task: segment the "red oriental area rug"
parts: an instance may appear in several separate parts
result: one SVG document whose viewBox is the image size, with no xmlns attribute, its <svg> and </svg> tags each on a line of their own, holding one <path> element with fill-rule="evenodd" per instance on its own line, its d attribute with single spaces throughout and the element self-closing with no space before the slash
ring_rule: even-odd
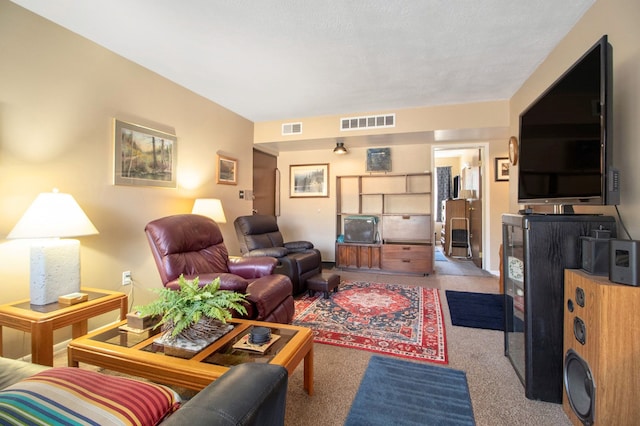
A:
<svg viewBox="0 0 640 426">
<path fill-rule="evenodd" d="M 331 293 L 330 299 L 325 299 L 320 292 L 312 297 L 306 295 L 296 300 L 293 324 L 308 327 L 313 330 L 315 342 L 347 347 L 395 356 L 444 364 L 448 363 L 444 322 L 438 290 L 427 288 L 390 284 L 347 281 L 341 283 L 338 293 Z"/>
</svg>

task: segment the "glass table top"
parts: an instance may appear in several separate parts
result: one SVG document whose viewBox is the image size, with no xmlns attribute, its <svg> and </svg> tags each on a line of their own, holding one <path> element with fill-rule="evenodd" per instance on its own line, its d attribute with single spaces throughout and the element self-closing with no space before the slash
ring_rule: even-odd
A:
<svg viewBox="0 0 640 426">
<path fill-rule="evenodd" d="M 223 341 L 222 346 L 204 358 L 201 362 L 228 367 L 249 362 L 259 362 L 268 363 L 275 357 L 296 334 L 298 331 L 286 328 L 270 327 L 273 343 L 267 345 L 266 349 L 253 350 L 242 348 L 250 345 L 242 345 L 243 339 L 246 340 L 253 326 L 246 327 L 241 324 L 234 324 L 235 328 L 215 342 L 211 343 L 199 351 L 185 353 L 183 352 L 178 355 L 165 353 L 165 346 L 157 342 L 161 336 L 160 327 L 139 332 L 131 331 L 122 326 L 117 326 L 91 337 L 92 340 L 124 347 L 131 348 L 148 340 L 149 342 L 138 350 L 165 356 L 177 356 L 188 359 L 192 358 L 212 344 Z M 236 332 L 238 327 L 242 328 L 241 332 Z M 150 340 L 155 335 L 156 339 Z"/>
</svg>

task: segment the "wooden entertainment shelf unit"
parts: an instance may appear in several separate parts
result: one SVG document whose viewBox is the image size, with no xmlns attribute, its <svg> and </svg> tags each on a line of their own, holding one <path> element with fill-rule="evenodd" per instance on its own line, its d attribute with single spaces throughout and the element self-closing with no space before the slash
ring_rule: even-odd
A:
<svg viewBox="0 0 640 426">
<path fill-rule="evenodd" d="M 362 243 L 336 242 L 336 267 L 349 270 L 373 270 L 393 273 L 430 274 L 433 270 L 433 218 L 431 212 L 431 198 L 432 176 L 429 172 L 421 173 L 350 175 L 336 177 L 336 198 L 337 202 L 336 227 L 337 236 L 344 235 L 344 220 L 351 216 L 376 216 L 378 220 L 378 236 L 374 243 Z"/>
</svg>

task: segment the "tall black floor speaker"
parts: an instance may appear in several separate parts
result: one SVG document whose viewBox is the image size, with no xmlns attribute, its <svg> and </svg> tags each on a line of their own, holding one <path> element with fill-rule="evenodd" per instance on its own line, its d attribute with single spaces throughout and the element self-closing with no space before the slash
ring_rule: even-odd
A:
<svg viewBox="0 0 640 426">
<path fill-rule="evenodd" d="M 640 420 L 640 403 L 637 396 L 640 392 L 640 317 L 637 310 L 640 306 L 640 288 L 611 283 L 606 277 L 590 275 L 581 270 L 565 270 L 564 350 L 563 385 L 563 409 L 574 425 L 636 425 Z"/>
<path fill-rule="evenodd" d="M 523 383 L 526 398 L 562 404 L 564 318 L 564 270 L 581 268 L 581 237 L 591 235 L 593 230 L 609 229 L 611 236 L 616 236 L 615 218 L 608 216 L 586 215 L 514 215 L 504 214 L 503 219 L 503 270 L 505 301 L 505 314 L 505 352 Z M 524 329 L 513 327 L 520 320 L 524 321 Z"/>
</svg>

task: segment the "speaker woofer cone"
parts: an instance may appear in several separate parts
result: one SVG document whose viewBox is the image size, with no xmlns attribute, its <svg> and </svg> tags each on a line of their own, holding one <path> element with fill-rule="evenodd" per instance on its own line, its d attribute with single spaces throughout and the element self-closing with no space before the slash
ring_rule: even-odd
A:
<svg viewBox="0 0 640 426">
<path fill-rule="evenodd" d="M 595 394 L 595 385 L 591 371 L 587 362 L 582 359 L 576 352 L 571 349 L 566 352 L 564 367 L 564 383 L 568 401 L 573 411 L 582 423 L 586 425 L 592 425 L 594 420 Z"/>
</svg>

